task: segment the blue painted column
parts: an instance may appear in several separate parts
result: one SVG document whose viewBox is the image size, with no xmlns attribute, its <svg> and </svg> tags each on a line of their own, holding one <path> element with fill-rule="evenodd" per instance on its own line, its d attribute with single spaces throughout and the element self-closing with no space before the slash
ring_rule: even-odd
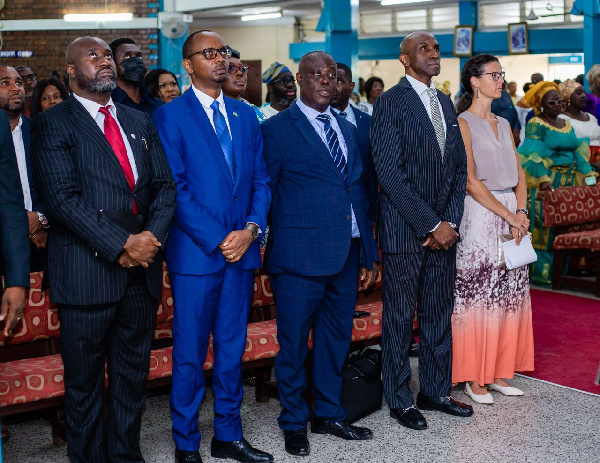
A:
<svg viewBox="0 0 600 463">
<path fill-rule="evenodd" d="M 464 26 L 472 25 L 474 29 L 473 34 L 473 41 L 474 39 L 478 24 L 478 1 L 468 1 L 460 0 L 459 3 L 459 25 Z M 469 58 L 467 57 L 460 57 L 460 72 Z M 459 91 L 463 90 L 459 88 Z"/>
<path fill-rule="evenodd" d="M 344 63 L 351 68 L 358 89 L 358 29 L 359 25 L 358 0 L 324 0 L 324 6 L 323 11 L 316 29 L 318 31 L 324 31 L 326 39 L 324 51 L 328 53 L 338 62 Z"/>
<path fill-rule="evenodd" d="M 174 73 L 177 77 L 181 88 L 189 86 L 190 82 L 189 76 L 182 65 L 182 51 L 183 45 L 188 35 L 189 29 L 188 24 L 185 23 L 185 32 L 181 37 L 175 38 L 168 38 L 159 28 L 158 33 L 158 66 Z M 159 0 L 159 12 L 166 12 L 173 11 L 165 8 L 170 8 L 165 3 L 173 4 L 164 0 Z"/>
<path fill-rule="evenodd" d="M 584 14 L 583 40 L 584 62 L 586 74 L 594 64 L 600 64 L 600 0 L 576 0 L 573 6 L 571 13 L 577 15 Z M 586 90 L 589 91 L 587 80 L 584 78 Z"/>
</svg>

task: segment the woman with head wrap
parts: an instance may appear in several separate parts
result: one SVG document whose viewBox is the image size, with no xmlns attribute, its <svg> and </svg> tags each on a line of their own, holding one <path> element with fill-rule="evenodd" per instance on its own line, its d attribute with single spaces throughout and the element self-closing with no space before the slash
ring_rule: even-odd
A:
<svg viewBox="0 0 600 463">
<path fill-rule="evenodd" d="M 598 124 L 598 120 L 595 115 L 584 111 L 588 100 L 584 87 L 579 83 L 574 80 L 567 80 L 559 85 L 561 96 L 564 100 L 565 112 L 558 117 L 563 118 L 569 122 L 575 131 L 577 138 L 588 138 L 590 147 L 590 164 L 598 170 L 600 170 L 600 127 Z"/>
<path fill-rule="evenodd" d="M 554 228 L 544 226 L 542 202 L 538 195 L 540 191 L 585 184 L 584 177 L 598 176 L 589 163 L 590 150 L 587 140 L 578 138 L 570 122 L 557 116 L 562 113 L 563 100 L 560 95 L 560 90 L 557 84 L 553 82 L 541 81 L 532 86 L 523 97 L 524 102 L 534 109 L 535 115 L 526 126 L 526 137 L 523 143 L 518 149 L 520 160 L 526 175 L 528 191 L 528 205 L 533 235 L 533 243 L 538 259 L 532 266 L 530 277 L 533 282 L 547 285 L 551 284 L 553 257 Z"/>
<path fill-rule="evenodd" d="M 596 64 L 591 67 L 586 76 L 590 93 L 587 94 L 587 100 L 584 111 L 593 114 L 600 122 L 600 64 Z"/>
</svg>

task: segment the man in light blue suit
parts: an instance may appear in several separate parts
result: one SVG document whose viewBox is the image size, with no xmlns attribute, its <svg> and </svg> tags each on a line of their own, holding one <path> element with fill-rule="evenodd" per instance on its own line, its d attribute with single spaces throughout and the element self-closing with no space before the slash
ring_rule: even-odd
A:
<svg viewBox="0 0 600 463">
<path fill-rule="evenodd" d="M 341 371 L 350 344 L 359 273 L 364 288 L 372 282 L 376 273 L 378 257 L 372 230 L 372 222 L 367 218 L 368 202 L 361 176 L 363 168 L 358 146 L 357 132 L 354 126 L 331 111 L 330 104 L 336 92 L 336 62 L 325 52 L 311 52 L 301 59 L 296 77 L 301 90 L 299 99 L 286 110 L 270 118 L 261 125 L 264 138 L 264 155 L 271 182 L 272 200 L 270 230 L 265 257 L 266 267 L 270 274 L 277 307 L 277 325 L 280 348 L 275 365 L 279 394 L 283 409 L 279 418 L 279 427 L 284 430 L 286 452 L 294 455 L 307 456 L 310 451 L 306 428 L 309 415 L 309 410 L 303 396 L 307 386 L 305 364 L 308 354 L 308 340 L 311 327 L 313 331 L 313 377 L 315 398 L 311 433 L 326 433 L 350 440 L 371 439 L 372 431 L 349 424 L 340 402 L 342 382 Z"/>
<path fill-rule="evenodd" d="M 246 104 L 223 96 L 220 85 L 226 78 L 231 51 L 219 35 L 210 31 L 199 31 L 189 36 L 183 47 L 183 64 L 192 81 L 192 88 L 179 98 L 155 111 L 154 120 L 178 189 L 176 217 L 170 234 L 166 255 L 173 291 L 175 308 L 173 324 L 173 382 L 171 400 L 173 435 L 176 445 L 176 462 L 199 462 L 200 433 L 197 428 L 198 412 L 205 390 L 203 366 L 211 332 L 213 336 L 214 361 L 213 388 L 215 399 L 214 437 L 211 444 L 211 456 L 219 458 L 230 458 L 246 462 L 272 461 L 271 455 L 254 449 L 243 437 L 240 410 L 243 395 L 241 371 L 247 324 L 253 290 L 254 269 L 261 266 L 258 236 L 265 227 L 271 196 L 268 178 L 262 154 L 263 143 L 259 125 L 253 110 Z"/>
</svg>

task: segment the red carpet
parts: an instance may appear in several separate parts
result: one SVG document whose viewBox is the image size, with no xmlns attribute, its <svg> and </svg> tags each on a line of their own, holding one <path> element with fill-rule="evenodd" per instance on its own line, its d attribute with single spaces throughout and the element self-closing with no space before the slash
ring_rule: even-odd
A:
<svg viewBox="0 0 600 463">
<path fill-rule="evenodd" d="M 600 394 L 600 387 L 594 384 L 600 361 L 600 300 L 593 299 L 540 290 L 531 290 L 534 337 L 535 353 L 535 371 L 523 373 L 524 375 L 592 393 Z"/>
</svg>

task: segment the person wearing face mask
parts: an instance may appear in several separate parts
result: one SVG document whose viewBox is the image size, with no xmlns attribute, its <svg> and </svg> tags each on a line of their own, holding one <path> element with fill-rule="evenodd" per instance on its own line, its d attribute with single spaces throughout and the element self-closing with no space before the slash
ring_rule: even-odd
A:
<svg viewBox="0 0 600 463">
<path fill-rule="evenodd" d="M 142 52 L 133 39 L 129 38 L 119 38 L 111 42 L 109 46 L 113 54 L 113 58 L 117 66 L 117 86 L 113 91 L 111 96 L 114 101 L 146 113 L 151 117 L 156 109 L 164 104 L 162 100 L 155 98 L 146 91 L 143 86 L 143 82 L 147 71 L 142 59 Z"/>
</svg>

